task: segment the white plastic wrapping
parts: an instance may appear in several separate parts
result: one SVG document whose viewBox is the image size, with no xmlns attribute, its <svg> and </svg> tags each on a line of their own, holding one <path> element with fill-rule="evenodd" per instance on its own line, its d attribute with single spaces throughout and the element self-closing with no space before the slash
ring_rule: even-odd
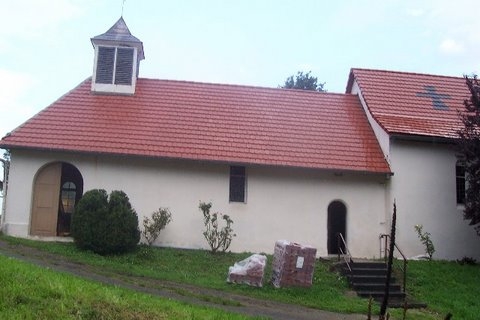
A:
<svg viewBox="0 0 480 320">
<path fill-rule="evenodd" d="M 267 259 L 266 255 L 254 254 L 249 257 L 241 261 L 235 263 L 233 266 L 229 267 L 227 282 L 232 283 L 242 283 L 254 286 L 262 286 L 265 266 L 266 266 Z"/>
</svg>

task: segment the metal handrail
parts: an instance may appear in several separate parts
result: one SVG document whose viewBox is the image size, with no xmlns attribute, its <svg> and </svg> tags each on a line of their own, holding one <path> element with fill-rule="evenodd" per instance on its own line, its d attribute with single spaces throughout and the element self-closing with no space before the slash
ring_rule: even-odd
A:
<svg viewBox="0 0 480 320">
<path fill-rule="evenodd" d="M 398 268 L 402 271 L 403 277 L 403 292 L 405 293 L 406 289 L 407 267 L 408 260 L 396 243 L 394 243 L 394 245 L 396 249 L 401 256 L 403 260 L 403 268 L 401 267 Z M 382 234 L 379 236 L 380 244 L 380 257 L 382 254 L 382 244 L 384 243 L 384 251 L 383 249 L 385 263 L 387 261 L 388 257 L 389 250 L 388 243 L 390 236 L 389 234 Z M 384 242 L 381 240 L 384 239 Z"/>
<path fill-rule="evenodd" d="M 342 255 L 345 262 L 350 272 L 352 271 L 350 264 L 353 263 L 353 260 L 342 233 L 337 233 L 338 256 L 338 261 L 340 261 L 340 256 Z M 342 248 L 342 244 L 343 244 L 343 248 L 345 248 L 345 253 Z"/>
</svg>

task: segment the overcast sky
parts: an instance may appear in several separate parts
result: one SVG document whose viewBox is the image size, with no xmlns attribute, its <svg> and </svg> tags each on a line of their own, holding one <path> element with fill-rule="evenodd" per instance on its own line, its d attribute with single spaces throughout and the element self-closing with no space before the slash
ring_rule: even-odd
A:
<svg viewBox="0 0 480 320">
<path fill-rule="evenodd" d="M 187 0 L 166 1 L 160 0 L 125 0 L 123 16 L 131 32 L 144 43 L 146 59 L 140 64 L 140 77 L 276 87 L 298 71 L 312 71 L 330 92 L 344 92 L 349 71 L 353 67 L 383 69 L 458 76 L 479 71 L 480 41 L 476 0 L 402 0 L 340 1 L 243 0 L 239 1 Z M 108 30 L 122 14 L 122 0 L 0 0 L 0 137 L 4 135 L 47 106 L 91 75 L 93 67 L 93 49 L 89 39 Z"/>
</svg>

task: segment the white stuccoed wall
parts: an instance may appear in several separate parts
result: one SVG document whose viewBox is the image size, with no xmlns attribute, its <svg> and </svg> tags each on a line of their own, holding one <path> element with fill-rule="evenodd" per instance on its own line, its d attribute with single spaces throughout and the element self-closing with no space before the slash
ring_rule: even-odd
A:
<svg viewBox="0 0 480 320">
<path fill-rule="evenodd" d="M 424 231 L 431 232 L 436 251 L 433 258 L 450 260 L 460 259 L 466 256 L 480 259 L 480 250 L 478 246 L 480 239 L 472 227 L 468 225 L 468 221 L 463 220 L 463 208 L 456 205 L 456 188 L 455 165 L 457 160 L 453 146 L 442 143 L 403 141 L 390 137 L 371 115 L 356 81 L 353 82 L 351 93 L 358 94 L 363 107 L 374 132 L 393 173 L 386 191 L 387 196 L 385 212 L 387 221 L 391 219 L 393 200 L 397 203 L 397 243 L 408 258 L 413 256 L 425 253 L 425 249 L 414 230 L 414 225 L 421 223 L 424 227 Z M 388 233 L 390 233 L 390 223 L 388 222 Z"/>
<path fill-rule="evenodd" d="M 233 228 L 237 236 L 232 243 L 231 250 L 238 252 L 245 251 L 273 253 L 275 240 L 284 239 L 317 247 L 317 255 L 327 255 L 327 208 L 332 201 L 339 200 L 345 203 L 347 208 L 347 243 L 352 253 L 358 257 L 379 257 L 378 235 L 385 232 L 385 209 L 388 205 L 387 181 L 383 175 L 351 174 L 336 175 L 332 172 L 322 172 L 310 170 L 267 167 L 247 167 L 247 203 L 228 203 L 229 183 L 229 165 L 198 162 L 66 154 L 54 155 L 42 152 L 13 150 L 5 230 L 9 234 L 24 237 L 28 236 L 34 176 L 42 166 L 55 161 L 69 162 L 78 168 L 84 178 L 84 191 L 96 188 L 103 188 L 109 192 L 116 189 L 125 191 L 138 214 L 140 225 L 144 214 L 149 215 L 160 206 L 170 208 L 174 220 L 161 233 L 158 245 L 188 248 L 208 248 L 202 233 L 204 228 L 202 215 L 198 208 L 199 201 L 213 201 L 213 210 L 229 214 L 234 221 Z"/>
<path fill-rule="evenodd" d="M 455 167 L 457 159 L 453 145 L 437 143 L 392 140 L 391 147 L 392 169 L 395 174 L 391 182 L 391 192 L 397 203 L 398 224 L 397 231 L 397 242 L 408 257 L 424 253 L 424 247 L 420 242 L 414 229 L 414 225 L 421 223 L 424 227 L 424 231 L 430 232 L 436 251 L 433 258 L 451 260 L 460 259 L 466 256 L 480 259 L 480 250 L 478 245 L 480 240 L 472 226 L 468 226 L 468 221 L 463 220 L 463 207 L 456 204 L 456 186 Z"/>
</svg>

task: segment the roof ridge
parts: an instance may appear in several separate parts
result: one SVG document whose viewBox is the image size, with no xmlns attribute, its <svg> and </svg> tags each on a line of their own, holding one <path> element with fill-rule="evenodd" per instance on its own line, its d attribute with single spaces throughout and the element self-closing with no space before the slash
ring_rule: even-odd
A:
<svg viewBox="0 0 480 320">
<path fill-rule="evenodd" d="M 261 89 L 270 90 L 284 90 L 289 92 L 293 92 L 303 94 L 310 94 L 315 93 L 331 95 L 350 96 L 356 96 L 356 94 L 337 92 L 327 92 L 329 91 L 322 92 L 311 90 L 296 89 L 277 87 L 258 86 L 254 85 L 240 84 L 225 83 L 215 82 L 203 82 L 191 80 L 162 79 L 156 78 L 139 77 L 138 80 L 157 81 L 177 83 L 212 86 L 236 87 L 241 88 Z"/>
<path fill-rule="evenodd" d="M 457 76 L 452 76 L 436 74 L 418 72 L 408 71 L 404 71 L 388 70 L 382 69 L 362 68 L 351 68 L 351 72 L 355 72 L 356 70 L 360 71 L 379 72 L 394 74 L 400 74 L 416 76 L 429 76 L 445 78 L 446 78 L 460 79 L 464 77 Z"/>
</svg>

